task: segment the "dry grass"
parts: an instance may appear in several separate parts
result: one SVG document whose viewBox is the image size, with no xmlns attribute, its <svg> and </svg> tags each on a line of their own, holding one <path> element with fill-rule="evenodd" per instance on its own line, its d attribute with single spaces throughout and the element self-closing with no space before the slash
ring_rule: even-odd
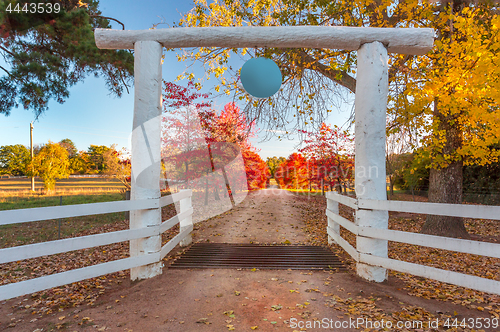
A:
<svg viewBox="0 0 500 332">
<path fill-rule="evenodd" d="M 56 181 L 56 189 L 49 195 L 75 195 L 98 194 L 124 191 L 125 187 L 121 182 L 115 179 L 101 178 L 69 178 Z M 4 178 L 0 180 L 0 197 L 17 196 L 27 196 L 40 195 L 44 194 L 43 183 L 39 178 L 35 179 L 35 192 L 30 191 L 31 185 L 30 178 Z"/>
</svg>

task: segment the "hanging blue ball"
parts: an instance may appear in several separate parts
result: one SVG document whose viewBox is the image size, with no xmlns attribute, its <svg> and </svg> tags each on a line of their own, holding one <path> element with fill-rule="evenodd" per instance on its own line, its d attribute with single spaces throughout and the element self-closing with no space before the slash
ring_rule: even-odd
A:
<svg viewBox="0 0 500 332">
<path fill-rule="evenodd" d="M 246 92 L 255 97 L 260 98 L 266 98 L 273 95 L 280 89 L 282 81 L 282 76 L 279 67 L 273 60 L 267 58 L 259 57 L 257 58 L 253 58 L 249 60 L 242 66 L 240 74 L 241 83 Z"/>
</svg>

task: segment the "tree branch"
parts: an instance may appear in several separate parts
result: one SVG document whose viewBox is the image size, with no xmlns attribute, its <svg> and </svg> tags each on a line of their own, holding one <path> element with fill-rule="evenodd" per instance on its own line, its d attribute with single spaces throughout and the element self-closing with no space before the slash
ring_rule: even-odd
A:
<svg viewBox="0 0 500 332">
<path fill-rule="evenodd" d="M 356 87 L 356 79 L 350 76 L 347 72 L 340 70 L 336 70 L 329 67 L 317 61 L 311 56 L 302 50 L 300 50 L 298 55 L 301 59 L 303 63 L 314 64 L 314 70 L 315 70 L 336 83 L 345 87 L 351 91 L 351 92 L 355 93 Z M 303 66 L 300 67 L 304 68 Z"/>
<path fill-rule="evenodd" d="M 10 72 L 2 66 L 0 66 L 0 69 L 4 70 L 9 76 L 11 76 Z"/>
<path fill-rule="evenodd" d="M 122 72 L 119 68 L 118 71 L 120 75 L 121 80 L 125 87 L 127 91 L 127 94 L 130 94 L 128 87 L 124 80 L 122 73 Z"/>
<path fill-rule="evenodd" d="M 388 74 L 388 78 L 389 82 L 393 79 L 400 67 L 404 65 L 411 57 L 412 56 L 407 54 L 405 56 L 394 63 L 389 70 Z"/>
<path fill-rule="evenodd" d="M 121 25 L 122 26 L 122 30 L 125 30 L 125 25 L 123 23 L 116 19 L 109 17 L 102 16 L 98 15 L 88 15 L 91 17 L 95 17 L 111 20 L 115 21 Z"/>
<path fill-rule="evenodd" d="M 0 46 L 0 50 L 1 49 L 5 52 L 7 53 L 13 57 L 15 57 L 15 54 L 10 51 L 4 47 L 2 46 Z"/>
</svg>

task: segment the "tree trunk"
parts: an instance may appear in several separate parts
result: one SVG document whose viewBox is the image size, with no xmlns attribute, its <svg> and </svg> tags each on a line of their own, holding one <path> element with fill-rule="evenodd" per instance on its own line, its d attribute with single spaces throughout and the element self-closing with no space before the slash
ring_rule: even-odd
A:
<svg viewBox="0 0 500 332">
<path fill-rule="evenodd" d="M 430 169 L 429 201 L 429 202 L 458 204 L 462 203 L 462 162 L 455 162 L 445 168 L 441 169 Z M 440 235 L 440 236 L 468 238 L 468 234 L 461 217 L 452 217 L 446 216 L 428 215 L 425 223 L 422 228 L 421 232 L 427 234 Z"/>
<path fill-rule="evenodd" d="M 463 160 L 450 161 L 446 167 L 440 168 L 431 168 L 430 172 L 428 197 L 430 202 L 438 203 L 461 204 L 462 200 L 463 176 Z M 452 217 L 446 216 L 428 215 L 425 223 L 422 228 L 421 233 L 450 237 L 460 238 L 468 238 L 469 236 L 461 217 Z M 438 111 L 438 100 L 436 99 L 434 103 L 434 118 L 439 121 L 438 127 L 438 131 L 444 131 L 445 135 L 445 141 L 442 149 L 439 153 L 445 156 L 454 155 L 458 149 L 462 146 L 462 134 L 461 129 L 453 115 L 445 115 Z"/>
</svg>

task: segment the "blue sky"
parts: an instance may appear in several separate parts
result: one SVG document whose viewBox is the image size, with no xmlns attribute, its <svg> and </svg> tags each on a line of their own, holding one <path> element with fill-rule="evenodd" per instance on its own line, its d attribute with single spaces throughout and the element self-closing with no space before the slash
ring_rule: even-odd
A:
<svg viewBox="0 0 500 332">
<path fill-rule="evenodd" d="M 133 102 L 134 91 L 132 86 L 129 94 L 125 94 L 120 98 L 110 95 L 106 88 L 103 80 L 99 78 L 90 77 L 70 88 L 70 96 L 63 105 L 51 100 L 49 104 L 49 110 L 34 123 L 34 143 L 38 144 L 50 141 L 57 142 L 65 138 L 71 138 L 79 150 L 86 150 L 91 144 L 109 146 L 116 143 L 120 147 L 129 147 L 129 136 L 132 128 Z M 131 0 L 100 0 L 100 8 L 104 16 L 112 17 L 124 23 L 127 30 L 144 29 L 149 29 L 155 24 L 163 21 L 171 25 L 174 21 L 178 22 L 182 14 L 190 10 L 193 6 L 192 1 L 184 0 L 166 0 L 162 1 L 148 0 L 137 1 Z M 35 119 L 33 113 L 20 107 L 12 110 L 10 117 L 0 116 L 0 145 L 21 144 L 29 146 L 29 123 Z M 298 142 L 274 139 L 267 142 L 260 142 L 258 137 L 253 140 L 263 159 L 274 155 L 279 156 L 287 156 L 291 153 Z M 186 68 L 187 62 L 177 62 L 174 52 L 166 52 L 166 57 L 163 66 L 163 80 L 172 81 Z M 347 111 L 339 113 L 334 111 L 329 122 L 341 125 L 346 121 Z M 210 80 L 205 83 L 204 90 L 212 88 L 208 84 L 216 80 Z M 203 74 L 202 68 L 198 67 L 195 72 L 198 76 Z M 122 29 L 119 24 L 112 22 L 113 28 Z M 220 106 L 224 101 L 216 99 L 215 104 Z M 234 60 L 236 65 L 243 65 L 243 61 Z M 169 25 L 161 25 L 157 28 L 167 28 Z"/>
</svg>

